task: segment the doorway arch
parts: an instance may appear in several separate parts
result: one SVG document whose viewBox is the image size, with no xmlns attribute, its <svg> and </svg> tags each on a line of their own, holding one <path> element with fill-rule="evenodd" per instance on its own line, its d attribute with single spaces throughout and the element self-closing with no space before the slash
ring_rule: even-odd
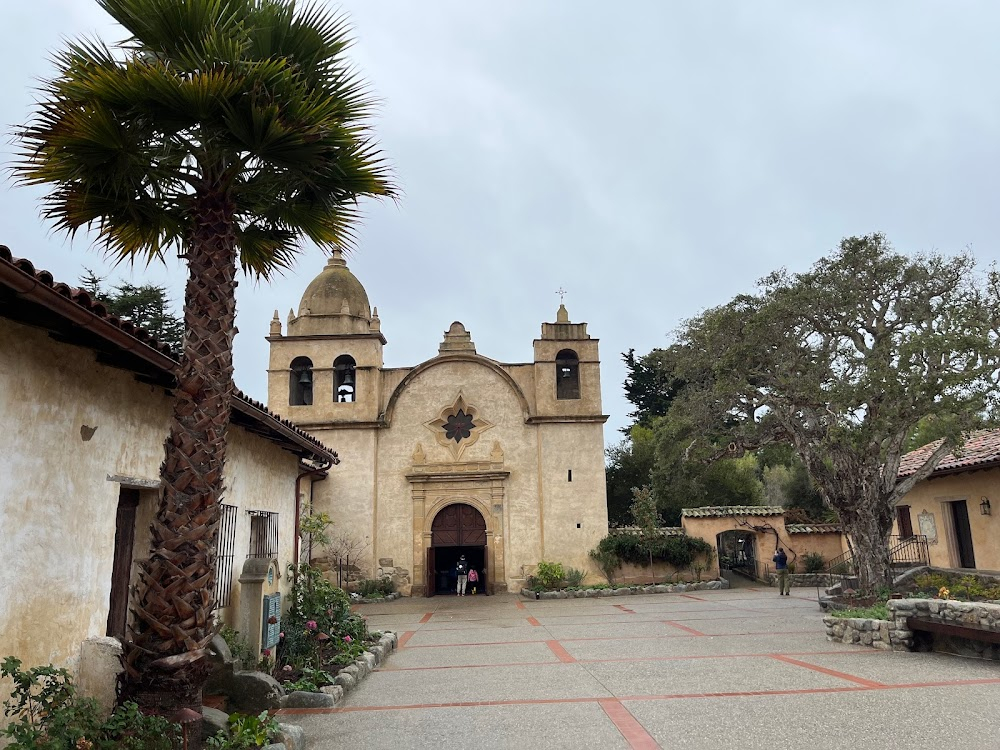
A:
<svg viewBox="0 0 1000 750">
<path fill-rule="evenodd" d="M 424 590 L 427 596 L 454 591 L 456 577 L 454 571 L 456 563 L 461 555 L 465 555 L 470 568 L 476 569 L 480 579 L 476 587 L 481 594 L 492 593 L 493 564 L 495 557 L 495 551 L 490 543 L 493 535 L 489 528 L 487 518 L 473 498 L 451 498 L 434 509 L 427 538 Z"/>
<path fill-rule="evenodd" d="M 716 536 L 720 572 L 724 568 L 738 573 L 752 580 L 758 580 L 758 555 L 756 534 L 751 530 L 725 530 Z"/>
</svg>

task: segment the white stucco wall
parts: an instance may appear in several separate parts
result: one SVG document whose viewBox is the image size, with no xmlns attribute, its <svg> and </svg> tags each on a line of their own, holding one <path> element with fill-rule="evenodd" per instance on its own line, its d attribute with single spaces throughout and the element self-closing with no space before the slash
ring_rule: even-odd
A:
<svg viewBox="0 0 1000 750">
<path fill-rule="evenodd" d="M 53 341 L 42 331 L 0 319 L 0 411 L 5 425 L 0 437 L 0 560 L 0 588 L 5 594 L 0 613 L 0 656 L 15 655 L 29 665 L 48 663 L 75 668 L 82 640 L 106 632 L 114 547 L 116 513 L 121 485 L 108 477 L 121 476 L 157 483 L 170 411 L 169 397 L 162 389 L 138 382 L 130 372 L 98 364 L 93 351 Z M 298 458 L 267 440 L 233 426 L 227 465 L 225 502 L 239 505 L 234 575 L 237 579 L 249 546 L 249 520 L 245 509 L 278 510 L 281 571 L 292 556 L 294 497 Z M 157 491 L 144 491 L 137 514 L 136 555 L 148 537 L 148 520 Z M 0 683 L 0 695 L 8 690 Z"/>
</svg>

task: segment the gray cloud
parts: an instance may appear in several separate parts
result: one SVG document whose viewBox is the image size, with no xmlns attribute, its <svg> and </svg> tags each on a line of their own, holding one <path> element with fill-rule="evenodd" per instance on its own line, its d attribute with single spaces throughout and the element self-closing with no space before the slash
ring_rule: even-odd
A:
<svg viewBox="0 0 1000 750">
<path fill-rule="evenodd" d="M 601 342 L 608 441 L 627 420 L 619 354 L 632 346 L 640 352 L 668 343 L 668 334 L 682 319 L 728 299 L 776 267 L 804 268 L 847 235 L 882 230 L 904 251 L 972 249 L 984 263 L 996 260 L 999 102 L 989 74 L 1000 64 L 1000 50 L 992 38 L 1000 13 L 993 3 L 882 2 L 624 3 L 569 2 L 352 2 L 343 4 L 357 31 L 354 59 L 383 102 L 376 127 L 405 194 L 399 204 L 371 204 L 351 266 L 380 310 L 390 366 L 414 364 L 431 356 L 451 320 L 463 320 L 483 354 L 505 361 L 529 361 L 541 321 L 553 319 L 562 284 L 573 320 L 586 320 Z M 0 10 L 5 35 L 0 122 L 24 122 L 34 79 L 48 74 L 47 55 L 63 37 L 97 32 L 109 39 L 118 35 L 93 4 L 76 0 L 47 0 Z M 268 286 L 244 281 L 239 291 L 238 383 L 253 396 L 265 399 L 266 325 L 275 307 L 285 316 L 324 261 L 312 248 L 293 273 Z M 67 281 L 100 262 L 81 237 L 71 247 L 37 220 L 36 191 L 8 188 L 0 202 L 0 241 Z M 148 275 L 182 294 L 183 270 L 176 260 Z"/>
</svg>

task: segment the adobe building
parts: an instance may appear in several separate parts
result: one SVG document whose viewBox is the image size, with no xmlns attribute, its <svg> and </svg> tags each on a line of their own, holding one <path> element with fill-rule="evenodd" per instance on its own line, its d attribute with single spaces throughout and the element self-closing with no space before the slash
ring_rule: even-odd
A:
<svg viewBox="0 0 1000 750">
<path fill-rule="evenodd" d="M 61 283 L 0 244 L 0 411 L 6 423 L 0 444 L 5 466 L 0 473 L 0 553 L 6 563 L 0 568 L 2 656 L 15 655 L 29 666 L 50 663 L 69 669 L 82 693 L 113 704 L 118 644 L 132 619 L 127 595 L 138 579 L 134 561 L 148 555 L 151 523 L 159 505 L 164 440 L 169 429 L 176 362 L 174 352 L 142 330 L 112 315 L 86 292 Z M 238 391 L 234 396 L 218 540 L 216 595 L 218 621 L 240 630 L 254 646 L 264 638 L 277 642 L 278 625 L 267 624 L 266 601 L 280 618 L 280 602 L 288 598 L 291 580 L 285 570 L 299 555 L 296 521 L 299 504 L 308 504 L 311 487 L 338 458 L 331 449 Z M 0 679 L 0 697 L 8 694 L 11 682 Z"/>
<path fill-rule="evenodd" d="M 971 432 L 961 450 L 943 458 L 928 478 L 920 482 L 897 503 L 893 534 L 901 540 L 917 535 L 925 537 L 931 565 L 935 567 L 991 571 L 1000 571 L 1000 546 L 997 542 L 1000 521 L 995 519 L 994 513 L 1000 513 L 1000 428 Z M 915 472 L 940 444 L 936 441 L 906 454 L 901 461 L 899 475 L 905 477 Z"/>
<path fill-rule="evenodd" d="M 365 575 L 391 573 L 404 594 L 431 595 L 451 589 L 448 574 L 462 553 L 479 572 L 489 593 L 517 589 L 541 559 L 588 570 L 588 553 L 608 531 L 602 413 L 598 340 L 589 336 L 586 323 L 573 323 L 561 304 L 554 323 L 543 323 L 529 363 L 504 364 L 479 354 L 469 332 L 458 321 L 451 324 L 434 356 L 412 367 L 385 368 L 382 353 L 387 341 L 364 288 L 338 251 L 305 290 L 296 314 L 291 311 L 284 331 L 276 312 L 270 328 L 269 405 L 320 440 L 334 443 L 343 462 L 315 490 L 313 511 L 329 513 L 336 533 L 347 533 L 370 544 Z"/>
</svg>

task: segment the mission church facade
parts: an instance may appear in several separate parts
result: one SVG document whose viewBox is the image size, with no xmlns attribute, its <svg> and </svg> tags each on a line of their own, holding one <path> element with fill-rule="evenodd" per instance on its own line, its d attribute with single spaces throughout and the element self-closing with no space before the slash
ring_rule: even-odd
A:
<svg viewBox="0 0 1000 750">
<path fill-rule="evenodd" d="M 371 309 L 366 291 L 338 251 L 305 290 L 297 314 L 291 311 L 284 331 L 276 313 L 270 327 L 269 406 L 338 452 L 342 463 L 313 488 L 313 512 L 328 512 L 338 533 L 370 540 L 371 576 L 376 565 L 393 572 L 404 595 L 430 595 L 450 589 L 448 574 L 462 553 L 482 575 L 488 592 L 516 590 L 542 559 L 588 570 L 588 553 L 608 531 L 603 432 L 598 342 L 587 334 L 587 323 L 573 323 L 561 304 L 554 323 L 543 323 L 531 363 L 503 364 L 478 353 L 469 333 L 456 321 L 445 334 L 437 355 L 413 367 L 383 367 L 384 336 L 376 309 Z"/>
</svg>

